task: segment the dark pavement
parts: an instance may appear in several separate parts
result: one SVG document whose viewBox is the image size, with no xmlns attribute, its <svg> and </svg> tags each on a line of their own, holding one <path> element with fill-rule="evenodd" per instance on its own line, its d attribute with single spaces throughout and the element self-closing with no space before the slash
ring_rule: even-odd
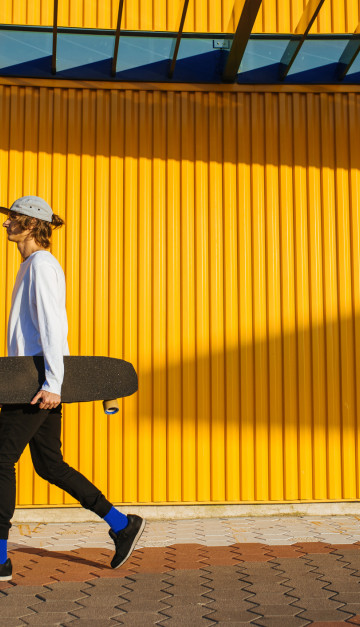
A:
<svg viewBox="0 0 360 627">
<path fill-rule="evenodd" d="M 113 571 L 109 566 L 113 545 L 107 534 L 108 527 L 103 523 L 16 525 L 11 531 L 9 546 L 14 572 L 12 582 L 0 582 L 0 627 L 15 627 L 26 625 L 101 627 L 119 624 L 139 626 L 148 625 L 178 626 L 187 625 L 257 625 L 265 627 L 280 626 L 287 627 L 309 625 L 360 625 L 360 521 L 356 516 L 239 518 L 149 522 L 136 550 L 121 568 Z"/>
</svg>

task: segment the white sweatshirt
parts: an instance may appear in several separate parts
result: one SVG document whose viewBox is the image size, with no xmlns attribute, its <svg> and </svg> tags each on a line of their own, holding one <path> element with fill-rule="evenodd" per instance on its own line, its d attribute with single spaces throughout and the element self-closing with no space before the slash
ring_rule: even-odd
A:
<svg viewBox="0 0 360 627">
<path fill-rule="evenodd" d="M 44 250 L 40 250 L 33 253 L 22 263 L 18 272 L 12 296 L 12 302 L 8 326 L 8 356 L 26 356 L 43 355 L 45 363 L 45 375 L 46 379 L 41 389 L 49 391 L 60 395 L 64 372 L 63 355 L 69 355 L 69 349 L 67 340 L 68 326 L 65 304 L 66 287 L 64 273 L 59 263 L 51 253 Z"/>
</svg>

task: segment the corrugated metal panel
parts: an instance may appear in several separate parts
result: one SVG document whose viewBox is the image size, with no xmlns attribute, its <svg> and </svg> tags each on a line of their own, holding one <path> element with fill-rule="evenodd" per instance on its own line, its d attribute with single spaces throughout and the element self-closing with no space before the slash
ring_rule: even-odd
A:
<svg viewBox="0 0 360 627">
<path fill-rule="evenodd" d="M 105 417 L 100 403 L 66 406 L 63 437 L 65 458 L 102 488 L 114 502 L 215 501 L 321 499 L 359 499 L 359 412 L 357 392 L 360 387 L 360 163 L 358 144 L 360 125 L 360 96 L 352 94 L 217 93 L 90 90 L 8 87 L 0 87 L 0 203 L 5 204 L 28 192 L 44 195 L 67 221 L 66 228 L 54 233 L 53 251 L 66 270 L 71 353 L 75 354 L 108 354 L 132 361 L 139 373 L 139 393 L 123 401 L 120 415 Z M 27 452 L 19 463 L 18 504 L 71 503 L 72 499 L 34 475 Z M 0 238 L 4 290 L 0 290 L 0 354 L 5 354 L 5 330 L 13 281 L 21 259 L 2 231 Z"/>
<path fill-rule="evenodd" d="M 136 3 L 125 0 L 123 28 L 138 30 L 177 30 L 180 22 L 180 10 L 183 5 L 183 0 L 140 0 Z M 184 31 L 211 32 L 233 32 L 244 0 L 190 0 Z M 116 28 L 119 0 L 59 0 L 59 25 L 71 27 L 106 28 Z M 263 0 L 255 27 L 253 32 L 293 32 L 301 16 L 307 0 Z M 313 28 L 313 32 L 334 33 L 350 32 L 354 31 L 360 19 L 359 0 L 326 0 L 318 19 Z M 51 25 L 53 21 L 53 0 L 7 0 L 0 5 L 0 23 L 12 24 Z"/>
</svg>

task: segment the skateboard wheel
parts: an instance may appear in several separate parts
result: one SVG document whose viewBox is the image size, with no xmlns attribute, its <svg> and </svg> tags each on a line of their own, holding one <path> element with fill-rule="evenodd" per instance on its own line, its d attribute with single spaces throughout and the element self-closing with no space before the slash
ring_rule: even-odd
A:
<svg viewBox="0 0 360 627">
<path fill-rule="evenodd" d="M 118 413 L 119 409 L 119 407 L 117 399 L 113 399 L 115 400 L 109 400 L 103 401 L 103 406 L 105 414 L 110 415 Z"/>
</svg>

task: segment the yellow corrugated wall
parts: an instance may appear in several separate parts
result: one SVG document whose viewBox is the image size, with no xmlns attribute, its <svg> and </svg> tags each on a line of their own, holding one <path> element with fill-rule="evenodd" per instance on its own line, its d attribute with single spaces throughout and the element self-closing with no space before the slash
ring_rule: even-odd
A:
<svg viewBox="0 0 360 627">
<path fill-rule="evenodd" d="M 125 0 L 122 27 L 126 29 L 157 30 L 178 30 L 180 22 L 180 12 L 185 0 L 140 0 L 136 2 Z M 233 32 L 244 0 L 190 0 L 184 31 L 213 32 Z M 105 28 L 116 28 L 119 0 L 58 0 L 58 11 L 59 25 L 72 27 Z M 293 32 L 308 0 L 263 0 L 253 32 Z M 326 0 L 311 32 L 332 33 L 354 32 L 360 18 L 360 7 L 359 0 Z M 54 0 L 6 0 L 0 4 L 0 23 L 16 24 L 49 25 L 53 24 L 53 12 Z"/>
<path fill-rule="evenodd" d="M 248 501 L 314 499 L 359 499 L 360 279 L 360 94 L 242 93 L 0 87 L 0 204 L 6 205 L 25 193 L 42 194 L 66 220 L 67 227 L 54 233 L 53 252 L 66 270 L 71 353 L 119 356 L 134 363 L 139 375 L 139 393 L 123 401 L 120 415 L 105 417 L 100 403 L 66 406 L 63 437 L 65 459 L 86 474 L 115 502 Z M 72 503 L 72 499 L 35 476 L 27 451 L 19 463 L 18 500 L 19 505 Z M 0 292 L 0 355 L 5 355 L 5 332 L 12 288 L 20 257 L 1 229 L 0 242 L 2 285 Z"/>
</svg>

